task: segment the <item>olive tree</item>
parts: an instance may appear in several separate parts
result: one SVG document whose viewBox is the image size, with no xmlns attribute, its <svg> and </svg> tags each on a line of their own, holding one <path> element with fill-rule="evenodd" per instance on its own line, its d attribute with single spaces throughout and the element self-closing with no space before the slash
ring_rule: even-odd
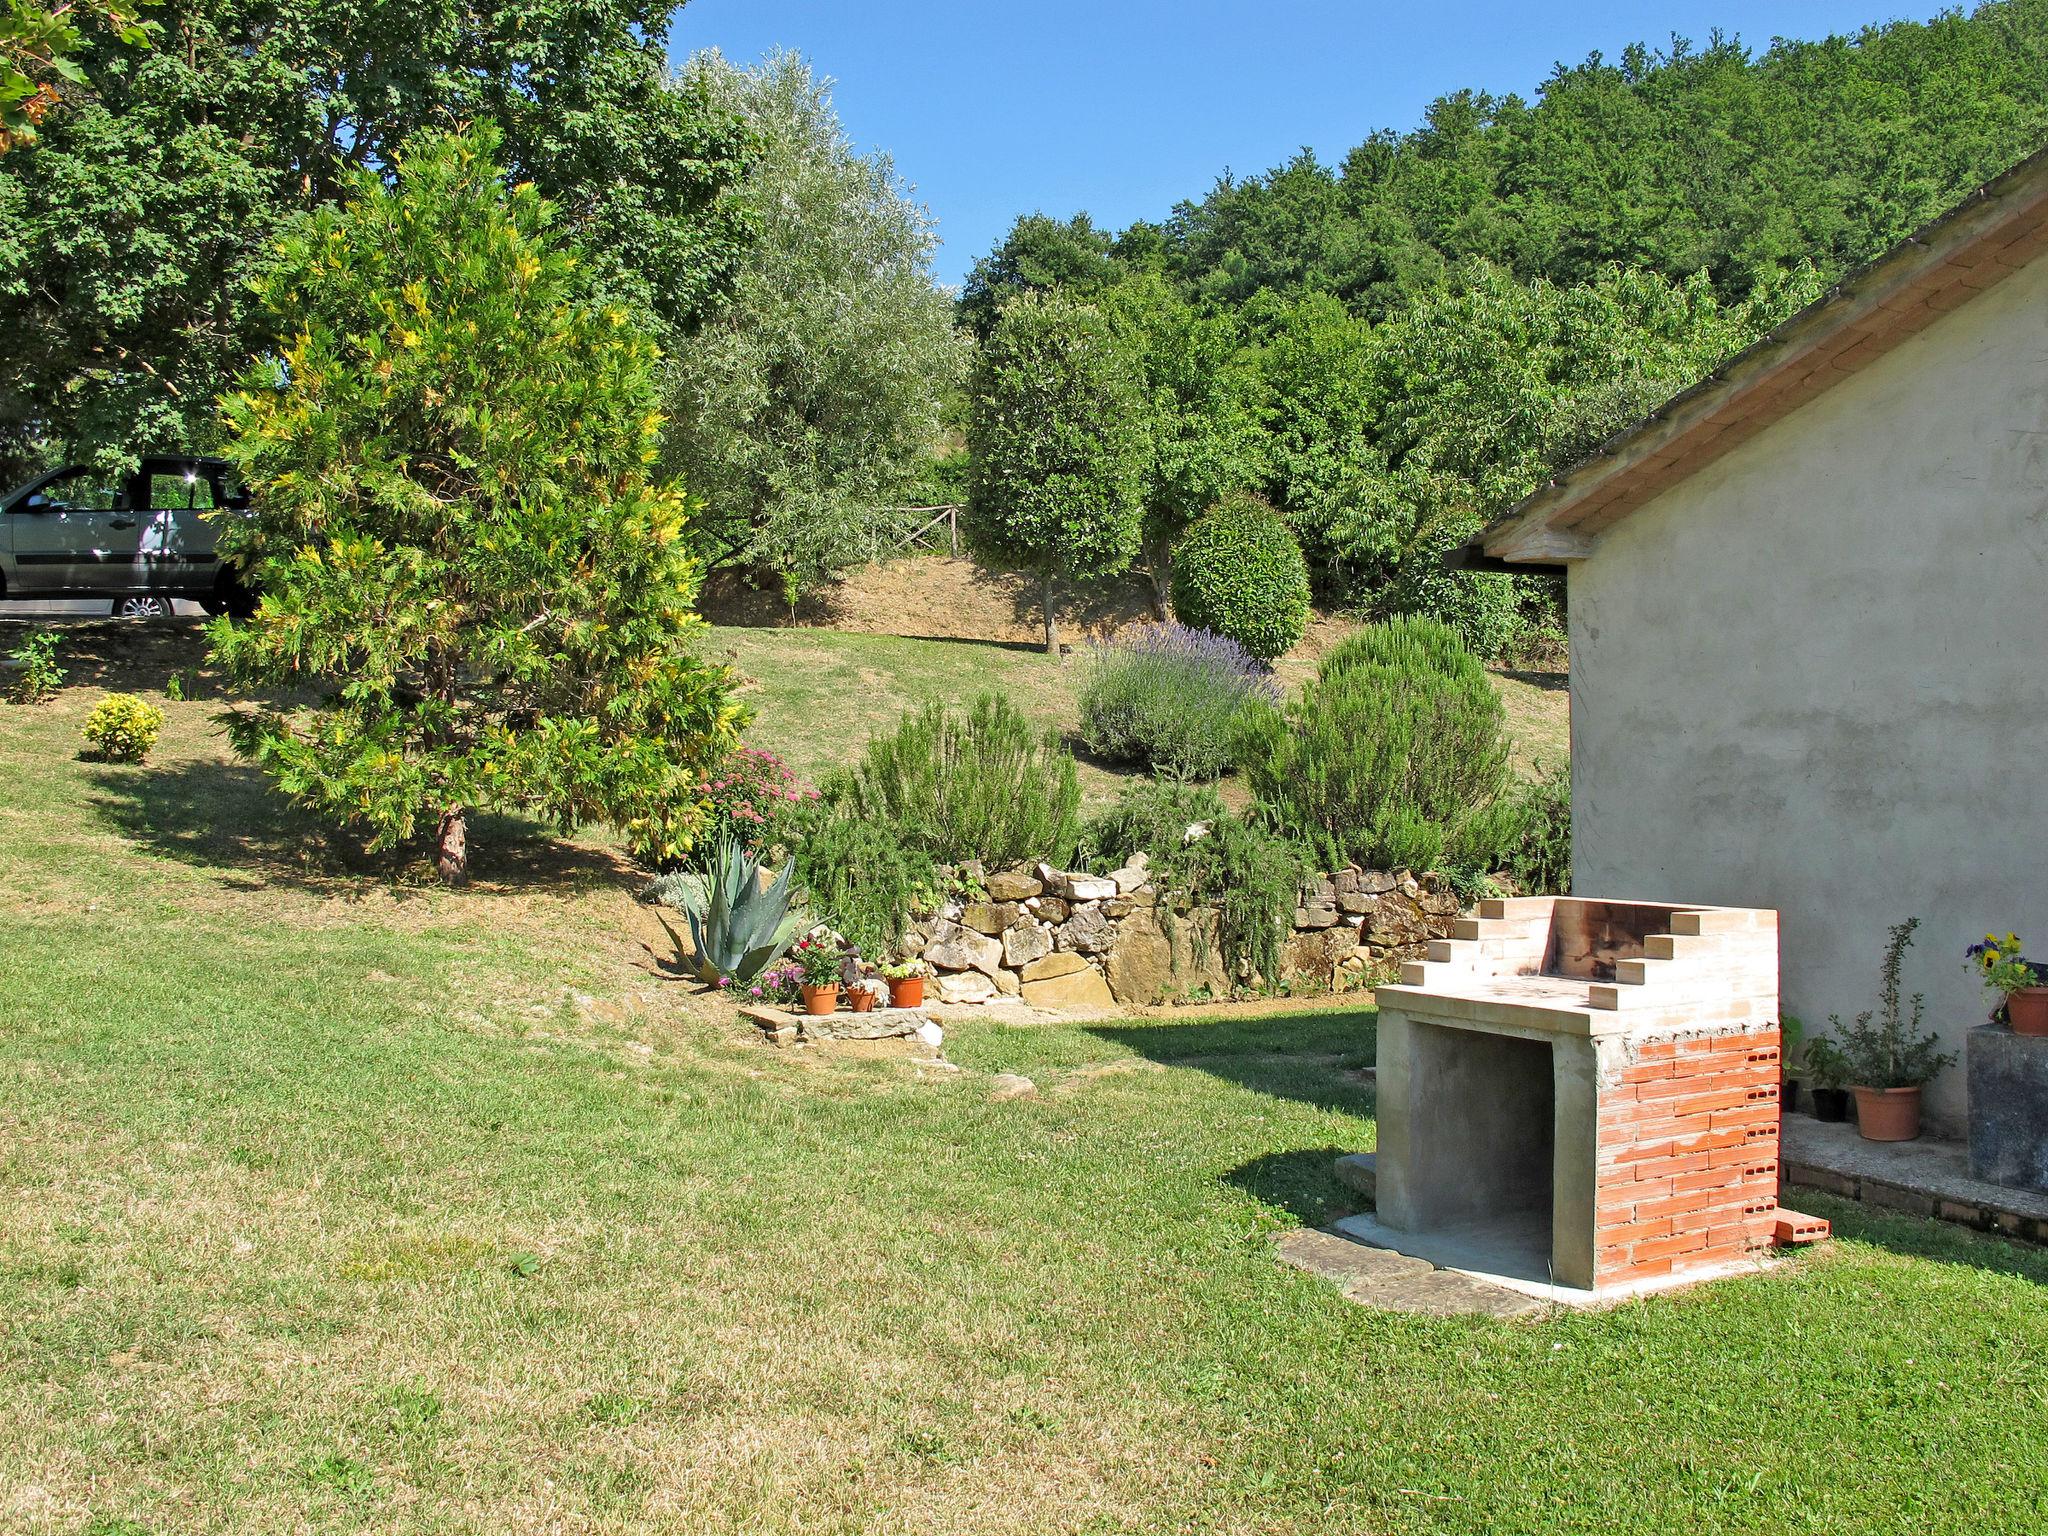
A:
<svg viewBox="0 0 2048 1536">
<path fill-rule="evenodd" d="M 972 458 L 970 537 L 993 557 L 1037 571 L 1042 583 L 1046 651 L 1058 655 L 1057 587 L 1061 580 L 1111 576 L 1129 569 L 1141 549 L 1150 448 L 1143 388 L 1126 336 L 1100 308 L 1054 292 L 1023 294 L 1007 302 L 980 353 L 971 384 L 968 435 Z"/>
<path fill-rule="evenodd" d="M 681 84 L 750 129 L 758 150 L 743 190 L 759 210 L 760 228 L 729 301 L 668 359 L 669 460 L 708 508 L 697 534 L 707 561 L 773 577 L 790 601 L 847 567 L 874 558 L 890 541 L 898 522 L 883 510 L 916 482 L 940 440 L 942 403 L 962 382 L 966 347 L 954 328 L 951 302 L 933 280 L 936 231 L 928 213 L 910 198 L 886 156 L 858 154 L 836 118 L 827 83 L 794 53 L 746 70 L 708 52 L 689 61 Z"/>
<path fill-rule="evenodd" d="M 531 186 L 505 191 L 493 128 L 416 139 L 396 157 L 391 183 L 361 175 L 347 204 L 307 217 L 288 238 L 257 296 L 279 325 L 280 353 L 253 366 L 224 406 L 228 451 L 255 493 L 254 517 L 223 521 L 222 544 L 263 595 L 252 618 L 213 625 L 214 654 L 238 687 L 291 690 L 292 703 L 238 708 L 230 718 L 231 741 L 296 799 L 381 848 L 435 828 L 438 868 L 453 883 L 467 877 L 466 815 L 471 808 L 513 808 L 562 824 L 609 821 L 653 860 L 686 851 L 700 815 L 693 790 L 706 764 L 732 745 L 740 717 L 729 674 L 691 654 L 698 566 L 687 548 L 683 492 L 650 479 L 660 437 L 655 348 L 619 303 L 592 294 L 586 265 L 550 234 L 554 211 Z"/>
</svg>

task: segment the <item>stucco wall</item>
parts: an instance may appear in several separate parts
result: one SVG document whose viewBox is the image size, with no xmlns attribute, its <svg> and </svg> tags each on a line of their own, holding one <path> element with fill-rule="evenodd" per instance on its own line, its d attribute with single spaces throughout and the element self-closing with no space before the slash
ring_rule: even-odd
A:
<svg viewBox="0 0 2048 1536">
<path fill-rule="evenodd" d="M 2018 929 L 2035 957 L 2048 957 L 2048 260 L 2039 261 L 1611 529 L 1570 575 L 1575 890 L 1588 895 L 1780 909 L 1784 1006 L 1810 1029 L 1875 1005 L 1886 927 L 1911 915 L 1924 920 L 1905 972 L 1906 990 L 1927 993 L 1930 1022 L 1956 1052 L 1989 1005 L 1960 958 L 1965 944 L 1988 929 Z M 1958 1065 L 1930 1089 L 1929 1115 L 1953 1129 L 1962 1123 L 1964 1073 Z"/>
</svg>

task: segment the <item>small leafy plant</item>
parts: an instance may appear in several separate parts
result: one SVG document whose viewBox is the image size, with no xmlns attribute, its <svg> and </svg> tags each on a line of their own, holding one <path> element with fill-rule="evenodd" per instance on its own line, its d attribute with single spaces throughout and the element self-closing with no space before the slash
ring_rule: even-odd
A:
<svg viewBox="0 0 2048 1536">
<path fill-rule="evenodd" d="M 890 962 L 885 962 L 878 965 L 876 969 L 881 977 L 890 981 L 903 981 L 917 978 L 926 974 L 926 967 L 922 959 L 913 957 Z"/>
<path fill-rule="evenodd" d="M 1850 1085 L 1861 1088 L 1888 1089 L 1922 1086 L 1955 1061 L 1955 1055 L 1938 1050 L 1938 1037 L 1923 1028 L 1925 1000 L 1921 993 L 1910 998 L 1910 1018 L 1901 1002 L 1901 974 L 1904 954 L 1920 921 L 1913 917 L 1890 929 L 1882 971 L 1880 1005 L 1875 1024 L 1871 1011 L 1863 1011 L 1846 1028 L 1838 1016 L 1830 1015 L 1831 1030 L 1842 1046 Z"/>
<path fill-rule="evenodd" d="M 812 987 L 832 987 L 841 985 L 844 979 L 845 955 L 840 946 L 826 935 L 818 934 L 803 939 L 792 952 L 792 958 L 800 974 L 802 985 Z"/>
<path fill-rule="evenodd" d="M 1983 941 L 1971 945 L 1966 951 L 1966 957 L 1997 1000 L 1996 1011 L 2002 1012 L 2012 993 L 2026 989 L 2048 985 L 2048 964 L 2029 961 L 2021 955 L 2023 943 L 2015 933 L 2002 936 L 1987 934 Z"/>
<path fill-rule="evenodd" d="M 133 694 L 113 693 L 102 698 L 82 726 L 81 733 L 93 753 L 104 760 L 115 762 L 142 762 L 157 743 L 164 720 L 163 711 Z"/>
<path fill-rule="evenodd" d="M 786 951 L 804 922 L 790 911 L 790 865 L 764 886 L 760 859 L 729 838 L 722 840 L 705 879 L 705 889 L 684 911 L 703 980 L 721 985 L 750 982 Z"/>
<path fill-rule="evenodd" d="M 699 787 L 699 796 L 709 815 L 698 847 L 711 852 L 729 837 L 747 850 L 767 856 L 787 841 L 790 816 L 802 806 L 818 798 L 818 791 L 803 782 L 775 753 L 743 746 L 730 753 Z"/>
<path fill-rule="evenodd" d="M 8 655 L 18 671 L 14 689 L 16 701 L 31 705 L 47 702 L 64 684 L 67 674 L 54 658 L 61 639 L 56 631 L 46 628 L 33 631 Z"/>
</svg>

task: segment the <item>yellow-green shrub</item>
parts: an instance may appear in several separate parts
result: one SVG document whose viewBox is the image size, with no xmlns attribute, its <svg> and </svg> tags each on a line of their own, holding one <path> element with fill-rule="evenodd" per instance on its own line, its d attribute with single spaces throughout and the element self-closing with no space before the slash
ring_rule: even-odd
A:
<svg viewBox="0 0 2048 1536">
<path fill-rule="evenodd" d="M 156 744 L 164 721 L 162 711 L 134 694 L 107 694 L 96 706 L 82 727 L 82 734 L 91 749 L 99 756 L 111 761 L 141 762 Z"/>
</svg>

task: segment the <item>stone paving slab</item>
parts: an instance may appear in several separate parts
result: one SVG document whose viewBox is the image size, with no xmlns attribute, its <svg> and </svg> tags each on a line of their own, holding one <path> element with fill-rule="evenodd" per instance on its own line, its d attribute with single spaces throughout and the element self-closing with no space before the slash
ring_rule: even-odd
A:
<svg viewBox="0 0 2048 1536">
<path fill-rule="evenodd" d="M 1350 1301 L 1383 1309 L 1432 1316 L 1482 1315 L 1513 1319 L 1545 1311 L 1544 1302 L 1432 1265 L 1428 1261 L 1361 1243 L 1323 1229 L 1299 1229 L 1281 1237 L 1275 1251 L 1283 1263 L 1332 1281 Z"/>
<path fill-rule="evenodd" d="M 1802 1113 L 1783 1116 L 1781 1132 L 1781 1185 L 1816 1189 L 1844 1198 L 2048 1244 L 2048 1195 L 1988 1183 L 1972 1177 L 1966 1145 L 1927 1136 L 1913 1142 L 1885 1143 L 1864 1140 L 1852 1124 L 1820 1121 Z"/>
</svg>

